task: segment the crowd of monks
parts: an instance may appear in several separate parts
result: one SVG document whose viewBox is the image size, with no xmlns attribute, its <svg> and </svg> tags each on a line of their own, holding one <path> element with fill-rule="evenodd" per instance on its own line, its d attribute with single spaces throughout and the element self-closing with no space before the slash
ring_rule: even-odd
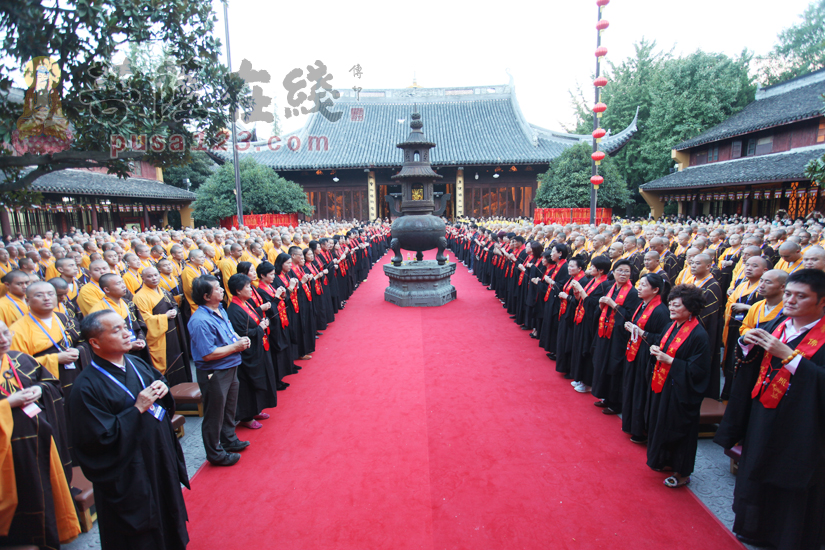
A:
<svg viewBox="0 0 825 550">
<path fill-rule="evenodd" d="M 606 415 L 622 415 L 621 428 L 633 443 L 647 446 L 649 467 L 669 473 L 663 484 L 674 489 L 688 484 L 694 468 L 702 404 L 711 399 L 729 405 L 715 441 L 727 449 L 744 442 L 734 501 L 734 532 L 745 542 L 781 548 L 819 550 L 825 539 L 825 363 L 817 354 L 825 339 L 811 338 L 813 345 L 801 344 L 808 330 L 818 331 L 815 322 L 788 340 L 793 323 L 824 318 L 825 298 L 825 233 L 816 220 L 718 220 L 654 222 L 622 222 L 597 226 L 532 224 L 527 220 L 462 220 L 448 227 L 448 241 L 457 258 L 495 296 L 518 327 L 530 333 L 574 391 L 595 395 L 597 410 Z M 783 374 L 795 359 L 790 352 L 794 346 L 808 361 L 794 374 Z M 787 462 L 776 466 L 782 473 L 764 471 L 780 453 Z M 765 396 L 787 388 L 777 405 Z M 756 344 L 759 353 L 742 354 Z M 810 302 L 809 317 L 799 312 Z M 798 439 L 788 442 L 789 430 Z"/>
<path fill-rule="evenodd" d="M 84 371 L 97 369 L 105 375 L 97 341 L 91 347 L 80 331 L 83 320 L 99 311 L 115 312 L 123 321 L 136 374 L 149 372 L 152 380 L 163 380 L 168 388 L 194 381 L 187 321 L 199 307 L 192 295 L 193 283 L 200 276 L 213 275 L 226 289 L 226 305 L 236 333 L 249 325 L 245 311 L 258 322 L 265 316 L 269 340 L 253 351 L 267 354 L 267 360 L 244 352 L 236 417 L 254 429 L 261 428 L 262 409 L 276 404 L 275 393 L 290 386 L 282 379 L 301 370 L 298 362 L 310 360 L 318 339 L 389 246 L 389 225 L 315 222 L 289 228 L 172 230 L 71 232 L 59 236 L 51 232 L 30 238 L 5 239 L 0 248 L 0 340 L 0 391 L 0 546 L 29 543 L 42 548 L 57 548 L 80 532 L 71 494 L 72 466 L 80 466 L 89 480 L 105 479 L 89 457 L 99 455 L 106 438 L 116 437 L 118 430 L 102 420 L 102 407 L 89 406 L 87 397 L 72 399 L 72 391 L 79 379 L 88 390 L 88 380 L 79 378 Z M 111 536 L 128 536 L 128 523 L 105 523 L 106 512 L 100 516 L 103 547 L 114 548 Z M 229 287 L 231 279 L 239 273 L 252 280 L 253 293 L 240 299 Z M 277 371 L 264 400 L 255 386 L 266 364 Z M 241 310 L 242 322 L 235 324 L 232 313 Z M 158 515 L 150 509 L 145 518 Z"/>
</svg>

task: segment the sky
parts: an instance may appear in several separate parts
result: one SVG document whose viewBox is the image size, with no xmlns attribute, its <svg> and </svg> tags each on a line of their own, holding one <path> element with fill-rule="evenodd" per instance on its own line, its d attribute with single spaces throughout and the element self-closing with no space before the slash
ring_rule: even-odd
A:
<svg viewBox="0 0 825 550">
<path fill-rule="evenodd" d="M 487 2 L 468 3 L 451 0 L 419 0 L 404 3 L 382 0 L 291 2 L 265 2 L 261 0 L 229 0 L 229 26 L 232 69 L 236 72 L 245 58 L 251 62 L 254 70 L 266 70 L 271 78 L 269 84 L 261 83 L 265 96 L 273 98 L 280 117 L 282 134 L 300 128 L 308 115 L 285 119 L 286 91 L 282 82 L 289 71 L 322 61 L 332 75 L 331 84 L 336 88 L 405 88 L 415 80 L 423 87 L 456 87 L 506 84 L 512 74 L 520 107 L 529 123 L 558 131 L 574 122 L 569 91 L 581 85 L 590 98 L 595 64 L 597 7 L 594 0 L 570 0 Z M 602 15 L 611 24 L 602 36 L 602 45 L 608 48 L 607 60 L 617 63 L 633 54 L 633 44 L 644 37 L 676 55 L 686 55 L 698 50 L 737 56 L 746 48 L 758 56 L 770 52 L 780 31 L 798 22 L 810 0 L 738 2 L 730 0 L 694 0 L 690 2 L 666 2 L 659 0 L 612 0 Z M 215 34 L 225 46 L 223 3 L 213 0 L 218 20 Z M 271 124 L 257 123 L 258 136 L 270 135 Z M 358 79 L 350 69 L 359 64 L 363 75 Z"/>
</svg>

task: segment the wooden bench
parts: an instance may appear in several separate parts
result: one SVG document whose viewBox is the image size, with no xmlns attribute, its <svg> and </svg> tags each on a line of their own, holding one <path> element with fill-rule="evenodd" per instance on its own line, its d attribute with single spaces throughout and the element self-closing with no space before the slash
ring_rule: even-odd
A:
<svg viewBox="0 0 825 550">
<path fill-rule="evenodd" d="M 184 434 L 184 425 L 186 421 L 185 417 L 180 414 L 175 414 L 172 418 L 171 423 L 177 437 L 182 438 Z"/>
<path fill-rule="evenodd" d="M 705 438 L 714 436 L 716 431 L 716 427 L 722 420 L 726 408 L 726 404 L 711 398 L 705 398 L 702 403 L 700 414 L 700 432 L 699 437 Z"/>
<path fill-rule="evenodd" d="M 178 410 L 177 414 L 188 416 L 203 416 L 203 404 L 202 395 L 198 383 L 194 382 L 176 384 L 170 390 L 177 406 L 184 405 L 195 405 L 198 411 L 186 410 Z"/>
<path fill-rule="evenodd" d="M 72 478 L 71 487 L 81 490 L 76 495 L 73 490 L 73 499 L 75 503 L 82 532 L 88 532 L 92 527 L 93 522 L 97 520 L 97 513 L 91 511 L 95 504 L 93 488 L 92 483 L 85 478 L 80 467 L 76 466 L 72 468 Z"/>
<path fill-rule="evenodd" d="M 733 475 L 736 475 L 738 470 L 738 463 L 741 458 L 742 450 L 742 445 L 737 445 L 729 449 L 725 449 L 724 453 L 731 458 L 730 466 L 730 470 Z"/>
</svg>

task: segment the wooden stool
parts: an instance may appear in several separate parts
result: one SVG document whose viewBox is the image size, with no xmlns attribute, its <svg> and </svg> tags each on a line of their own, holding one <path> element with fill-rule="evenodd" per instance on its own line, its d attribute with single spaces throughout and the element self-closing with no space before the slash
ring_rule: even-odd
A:
<svg viewBox="0 0 825 550">
<path fill-rule="evenodd" d="M 700 414 L 700 426 L 711 429 L 710 430 L 700 431 L 699 437 L 713 437 L 716 431 L 715 426 L 721 423 L 726 408 L 726 404 L 711 398 L 705 398 L 702 403 Z"/>
<path fill-rule="evenodd" d="M 738 463 L 741 458 L 742 450 L 742 445 L 737 445 L 729 449 L 724 450 L 725 455 L 729 456 L 731 461 L 730 464 L 730 470 L 733 475 L 736 475 L 738 471 Z"/>
<path fill-rule="evenodd" d="M 203 416 L 203 408 L 202 395 L 199 386 L 196 382 L 190 382 L 188 383 L 181 383 L 173 386 L 170 390 L 175 401 L 176 405 L 197 405 L 197 411 L 188 411 L 178 410 L 177 414 L 188 416 Z"/>
<path fill-rule="evenodd" d="M 171 422 L 176 434 L 177 438 L 182 438 L 184 434 L 184 425 L 186 421 L 184 416 L 180 414 L 175 414 L 172 418 Z"/>
<path fill-rule="evenodd" d="M 73 494 L 73 499 L 75 503 L 82 532 L 88 532 L 92 527 L 93 522 L 97 520 L 97 513 L 91 511 L 95 504 L 94 497 L 93 487 L 92 483 L 85 478 L 80 467 L 75 465 L 72 470 L 72 487 L 80 490 L 79 494 Z"/>
</svg>

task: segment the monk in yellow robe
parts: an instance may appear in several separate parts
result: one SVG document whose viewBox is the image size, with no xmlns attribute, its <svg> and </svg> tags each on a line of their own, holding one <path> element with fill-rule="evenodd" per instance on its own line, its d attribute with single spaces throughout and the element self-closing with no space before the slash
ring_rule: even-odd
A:
<svg viewBox="0 0 825 550">
<path fill-rule="evenodd" d="M 146 325 L 146 340 L 152 365 L 169 380 L 170 386 L 192 381 L 191 373 L 185 353 L 186 343 L 182 338 L 183 330 L 179 330 L 178 324 L 181 319 L 175 302 L 171 295 L 160 287 L 160 272 L 154 267 L 143 269 L 144 286 L 134 295 L 133 302 L 139 311 Z"/>
<path fill-rule="evenodd" d="M 159 286 L 168 292 L 175 300 L 176 304 L 180 307 L 183 296 L 182 286 L 179 278 L 174 275 L 173 266 L 172 262 L 167 259 L 163 259 L 158 262 L 157 267 L 160 273 L 160 281 Z"/>
<path fill-rule="evenodd" d="M 143 267 L 139 258 L 134 254 L 131 253 L 124 256 L 124 260 L 126 261 L 127 269 L 123 274 L 123 279 L 130 293 L 134 295 L 143 284 L 141 274 Z"/>
<path fill-rule="evenodd" d="M 76 301 L 82 315 L 85 316 L 89 314 L 95 306 L 101 302 L 105 295 L 103 291 L 99 285 L 99 281 L 102 276 L 109 273 L 109 266 L 104 260 L 99 260 L 91 263 L 88 270 L 91 280 L 88 284 L 83 285 L 78 294 Z"/>
<path fill-rule="evenodd" d="M 149 357 L 145 350 L 146 346 L 145 334 L 146 326 L 141 314 L 132 302 L 124 300 L 128 290 L 121 276 L 113 274 L 105 274 L 100 277 L 99 285 L 104 294 L 103 299 L 93 306 L 90 313 L 103 310 L 113 310 L 124 320 L 129 331 L 132 344 L 131 353 L 149 362 Z"/>
<path fill-rule="evenodd" d="M 231 296 L 228 287 L 228 281 L 231 276 L 237 273 L 237 266 L 243 254 L 243 248 L 238 244 L 236 243 L 230 246 L 230 255 L 219 264 L 222 279 L 226 292 L 226 296 Z"/>
<path fill-rule="evenodd" d="M 192 298 L 192 282 L 195 278 L 209 274 L 203 266 L 205 261 L 205 256 L 201 250 L 196 249 L 189 252 L 188 262 L 181 275 L 181 281 L 184 293 L 191 313 L 194 313 L 198 308 Z"/>
<path fill-rule="evenodd" d="M 30 281 L 29 275 L 21 271 L 14 270 L 2 278 L 2 280 L 7 291 L 6 295 L 0 299 L 0 319 L 9 326 L 28 313 L 28 307 L 25 300 L 25 293 Z"/>
<path fill-rule="evenodd" d="M 67 543 L 79 536 L 80 528 L 69 486 L 71 468 L 61 390 L 58 380 L 31 357 L 19 351 L 11 351 L 11 330 L 0 320 L 0 546 L 32 545 L 57 549 L 61 543 Z M 30 417 L 25 410 L 33 405 L 41 412 Z"/>
</svg>

